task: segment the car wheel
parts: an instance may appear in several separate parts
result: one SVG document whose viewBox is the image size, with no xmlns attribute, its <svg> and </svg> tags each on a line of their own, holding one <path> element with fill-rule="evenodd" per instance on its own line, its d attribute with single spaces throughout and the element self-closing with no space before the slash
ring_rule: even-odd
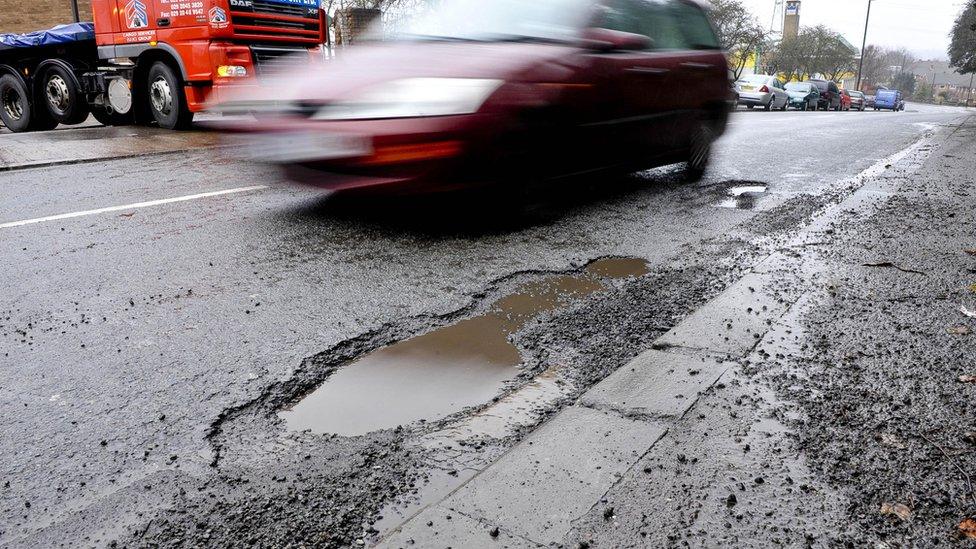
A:
<svg viewBox="0 0 976 549">
<path fill-rule="evenodd" d="M 173 69 L 167 64 L 158 60 L 149 70 L 146 89 L 149 101 L 149 107 L 152 115 L 160 127 L 167 129 L 173 129 L 180 130 L 189 128 L 193 119 L 193 113 L 189 110 L 182 84 Z"/>
<path fill-rule="evenodd" d="M 80 124 L 88 118 L 90 111 L 89 107 L 80 89 L 76 86 L 73 76 L 63 67 L 55 65 L 46 70 L 41 81 L 41 87 L 37 92 L 42 103 L 51 117 L 61 124 L 70 125 Z"/>
<path fill-rule="evenodd" d="M 775 96 L 770 99 L 770 101 L 764 106 L 764 110 L 768 112 L 768 111 L 772 111 L 775 100 Z"/>
<path fill-rule="evenodd" d="M 750 104 L 748 106 L 747 104 L 747 108 L 750 110 L 753 110 L 755 106 L 755 105 Z"/>
<path fill-rule="evenodd" d="M 697 182 L 703 179 L 707 170 L 710 161 L 712 144 L 714 138 L 714 134 L 710 126 L 705 123 L 700 123 L 691 140 L 689 155 L 685 170 L 685 179 L 689 182 Z"/>
</svg>

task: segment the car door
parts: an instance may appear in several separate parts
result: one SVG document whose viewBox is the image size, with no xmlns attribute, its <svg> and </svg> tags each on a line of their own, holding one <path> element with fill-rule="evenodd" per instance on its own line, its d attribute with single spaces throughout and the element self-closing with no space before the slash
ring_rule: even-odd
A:
<svg viewBox="0 0 976 549">
<path fill-rule="evenodd" d="M 727 65 L 718 39 L 706 13 L 698 3 L 691 0 L 648 0 L 661 15 L 660 24 L 663 36 L 655 39 L 662 49 L 667 48 L 671 55 L 677 58 L 673 78 L 673 115 L 670 119 L 668 130 L 669 146 L 679 149 L 686 147 L 700 126 L 702 113 L 714 107 L 713 103 L 727 80 Z"/>
<path fill-rule="evenodd" d="M 789 103 L 789 95 L 785 88 L 785 83 L 781 80 L 777 78 L 775 81 L 778 97 L 780 98 L 779 103 L 779 108 L 785 108 Z"/>
<path fill-rule="evenodd" d="M 660 46 L 670 40 L 668 32 L 676 32 L 661 21 L 658 6 L 661 0 L 613 0 L 607 4 L 606 18 L 601 26 L 613 30 L 643 35 L 650 39 L 651 44 L 647 49 L 639 51 L 611 52 L 599 55 L 616 76 L 617 88 L 614 92 L 615 100 L 614 110 L 616 115 L 612 121 L 621 162 L 641 164 L 649 157 L 657 155 L 668 149 L 672 139 L 666 130 L 679 106 L 675 77 L 682 59 L 675 49 Z"/>
<path fill-rule="evenodd" d="M 840 92 L 839 87 L 832 81 L 828 83 L 828 85 L 832 100 L 831 106 L 836 107 L 839 111 L 842 104 L 842 100 L 840 96 Z"/>
</svg>

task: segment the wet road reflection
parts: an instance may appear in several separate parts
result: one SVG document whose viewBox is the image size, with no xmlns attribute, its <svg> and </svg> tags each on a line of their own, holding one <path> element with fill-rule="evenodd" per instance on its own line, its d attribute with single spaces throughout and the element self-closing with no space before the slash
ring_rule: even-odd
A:
<svg viewBox="0 0 976 549">
<path fill-rule="evenodd" d="M 521 356 L 508 337 L 540 314 L 561 308 L 604 288 L 603 280 L 640 276 L 648 271 L 643 259 L 609 258 L 594 262 L 580 273 L 548 276 L 538 281 L 523 284 L 513 293 L 500 299 L 485 313 L 375 351 L 342 368 L 321 386 L 290 409 L 280 413 L 289 430 L 355 436 L 421 420 L 436 420 L 466 408 L 490 402 L 503 388 L 504 383 L 517 375 Z"/>
</svg>

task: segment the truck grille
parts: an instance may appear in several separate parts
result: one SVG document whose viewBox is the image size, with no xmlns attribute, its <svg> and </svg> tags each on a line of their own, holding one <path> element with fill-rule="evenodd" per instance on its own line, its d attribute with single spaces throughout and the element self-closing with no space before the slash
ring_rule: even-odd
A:
<svg viewBox="0 0 976 549">
<path fill-rule="evenodd" d="M 319 28 L 319 22 L 314 20 L 304 21 L 281 20 L 269 19 L 263 19 L 256 17 L 246 17 L 242 15 L 234 16 L 234 21 L 236 25 L 245 26 L 250 26 L 271 27 L 279 29 L 293 29 L 318 32 Z"/>
<path fill-rule="evenodd" d="M 307 12 L 308 8 L 304 6 L 286 4 L 264 0 L 252 0 L 252 8 L 254 13 L 265 13 L 281 15 L 289 15 L 297 17 L 307 17 Z"/>
<path fill-rule="evenodd" d="M 321 22 L 319 9 L 316 2 L 292 3 L 270 0 L 239 0 L 231 3 L 231 21 L 233 26 L 234 38 L 251 43 L 270 42 L 290 43 L 313 45 L 324 42 L 326 33 Z"/>
<path fill-rule="evenodd" d="M 308 50 L 300 48 L 266 47 L 251 46 L 251 53 L 256 73 L 259 78 L 269 78 L 295 71 L 308 66 L 310 62 L 310 55 Z"/>
</svg>

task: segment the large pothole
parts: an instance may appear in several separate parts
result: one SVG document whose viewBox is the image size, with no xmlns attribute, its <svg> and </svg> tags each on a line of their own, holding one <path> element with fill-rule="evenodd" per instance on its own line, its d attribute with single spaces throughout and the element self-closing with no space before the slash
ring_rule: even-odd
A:
<svg viewBox="0 0 976 549">
<path fill-rule="evenodd" d="M 595 261 L 578 273 L 551 275 L 520 285 L 511 293 L 496 300 L 484 313 L 376 350 L 346 365 L 300 401 L 279 414 L 288 430 L 354 436 L 416 422 L 438 420 L 465 409 L 490 403 L 517 374 L 523 357 L 509 338 L 530 321 L 545 313 L 566 307 L 605 288 L 604 280 L 625 278 L 646 274 L 648 265 L 642 259 L 608 258 Z"/>
</svg>

